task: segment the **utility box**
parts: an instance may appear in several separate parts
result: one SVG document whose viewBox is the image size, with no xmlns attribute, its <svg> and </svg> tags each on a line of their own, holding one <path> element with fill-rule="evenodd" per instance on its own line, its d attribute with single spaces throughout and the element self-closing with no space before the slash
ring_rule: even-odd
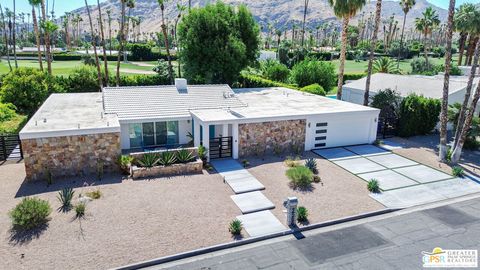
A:
<svg viewBox="0 0 480 270">
<path fill-rule="evenodd" d="M 289 197 L 283 202 L 284 206 L 287 210 L 287 225 L 290 226 L 294 226 L 296 225 L 297 211 L 298 201 L 297 197 Z"/>
</svg>

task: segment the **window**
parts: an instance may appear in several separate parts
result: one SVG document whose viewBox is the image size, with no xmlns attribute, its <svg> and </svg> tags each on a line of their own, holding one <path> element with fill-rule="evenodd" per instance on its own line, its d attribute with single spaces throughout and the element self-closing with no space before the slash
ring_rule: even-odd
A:
<svg viewBox="0 0 480 270">
<path fill-rule="evenodd" d="M 142 145 L 142 124 L 141 124 L 135 123 L 137 124 L 130 124 L 129 127 L 130 148 L 141 147 Z"/>
<path fill-rule="evenodd" d="M 316 127 L 323 127 L 328 126 L 328 123 L 324 122 L 326 123 L 316 123 Z"/>
<path fill-rule="evenodd" d="M 327 130 L 325 129 L 321 129 L 323 130 L 316 130 L 316 134 L 318 134 L 327 133 Z"/>
<path fill-rule="evenodd" d="M 324 143 L 319 143 L 314 145 L 316 146 L 314 147 L 323 147 L 327 145 Z"/>
<path fill-rule="evenodd" d="M 179 144 L 179 132 L 178 121 L 169 121 L 167 122 L 154 122 L 138 123 L 130 124 L 129 128 L 130 148 L 136 148 L 146 146 L 155 146 L 174 145 Z"/>
<path fill-rule="evenodd" d="M 320 137 L 315 137 L 316 142 L 317 141 L 322 140 L 326 140 L 327 137 L 325 136 L 318 136 Z"/>
</svg>

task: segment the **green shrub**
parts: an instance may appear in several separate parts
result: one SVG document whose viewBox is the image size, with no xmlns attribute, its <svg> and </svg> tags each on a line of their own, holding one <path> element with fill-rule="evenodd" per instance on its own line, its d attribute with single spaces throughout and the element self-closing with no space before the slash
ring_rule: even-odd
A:
<svg viewBox="0 0 480 270">
<path fill-rule="evenodd" d="M 174 152 L 166 151 L 167 152 L 162 152 L 159 157 L 158 161 L 161 165 L 165 166 L 169 166 L 173 164 L 177 161 L 177 158 Z"/>
<path fill-rule="evenodd" d="M 245 72 L 242 72 L 239 77 L 238 82 L 233 85 L 233 87 L 238 88 L 251 88 L 272 87 L 284 87 L 294 89 L 298 89 L 298 87 L 294 85 L 278 82 L 266 79 L 261 77 L 261 76 L 249 74 Z"/>
<path fill-rule="evenodd" d="M 181 149 L 176 152 L 176 159 L 181 163 L 185 163 L 189 162 L 193 160 L 195 156 L 194 155 L 192 152 L 192 151 L 185 149 Z"/>
<path fill-rule="evenodd" d="M 8 213 L 11 219 L 14 227 L 24 230 L 32 229 L 40 226 L 46 223 L 51 212 L 51 208 L 48 202 L 44 200 L 37 198 L 30 198 L 26 197 L 28 198 L 23 198 L 21 202 L 13 209 Z"/>
<path fill-rule="evenodd" d="M 17 108 L 18 112 L 31 115 L 35 112 L 51 93 L 65 92 L 63 88 L 57 81 L 55 77 L 49 75 L 45 72 L 41 72 L 40 70 L 32 68 L 18 68 L 4 76 L 1 83 L 0 92 L 0 101 L 4 103 L 12 103 Z"/>
<path fill-rule="evenodd" d="M 85 215 L 86 211 L 86 204 L 83 202 L 79 202 L 81 203 L 76 204 L 74 208 L 75 210 L 76 216 L 77 218 L 81 218 Z"/>
<path fill-rule="evenodd" d="M 23 127 L 27 122 L 28 121 L 28 117 L 24 115 L 15 115 L 12 119 L 4 121 L 0 121 L 0 134 L 17 134 Z"/>
<path fill-rule="evenodd" d="M 128 175 L 130 174 L 130 167 L 134 159 L 132 156 L 126 155 L 121 155 L 119 158 L 118 163 L 121 170 L 123 174 Z"/>
<path fill-rule="evenodd" d="M 287 170 L 286 175 L 290 180 L 291 185 L 295 188 L 306 188 L 310 186 L 313 180 L 313 173 L 307 167 L 303 166 L 296 166 L 298 167 L 293 167 Z"/>
<path fill-rule="evenodd" d="M 74 192 L 72 188 L 65 188 L 58 192 L 57 198 L 61 204 L 60 210 L 65 211 L 71 210 L 70 209 L 72 205 L 71 203 L 74 193 Z"/>
<path fill-rule="evenodd" d="M 303 87 L 314 84 L 318 84 L 322 86 L 325 91 L 328 92 L 332 90 L 335 85 L 336 78 L 337 78 L 334 66 L 331 62 L 326 62 L 309 59 L 300 62 L 293 67 L 291 73 L 290 77 L 292 82 L 296 83 L 298 86 Z"/>
<path fill-rule="evenodd" d="M 281 82 L 286 82 L 289 76 L 290 72 L 290 71 L 286 65 L 280 63 L 279 61 L 275 60 L 267 59 L 269 60 L 261 61 L 260 64 L 260 69 L 262 73 L 262 75 L 270 80 Z"/>
<path fill-rule="evenodd" d="M 318 84 L 311 84 L 313 85 L 306 86 L 302 88 L 301 87 L 301 91 L 306 92 L 313 94 L 324 96 L 326 95 L 326 93 L 322 86 L 321 86 Z"/>
<path fill-rule="evenodd" d="M 159 155 L 155 153 L 145 153 L 141 159 L 137 160 L 138 164 L 142 167 L 150 168 L 153 167 L 159 163 L 160 159 Z"/>
<path fill-rule="evenodd" d="M 244 159 L 243 161 L 242 159 L 242 164 L 244 168 L 248 167 L 250 164 L 248 160 Z"/>
<path fill-rule="evenodd" d="M 367 76 L 366 75 L 365 73 L 364 73 L 345 73 L 344 76 L 344 81 L 357 80 L 362 78 Z M 338 77 L 335 83 L 336 85 L 338 81 Z"/>
<path fill-rule="evenodd" d="M 456 177 L 463 177 L 464 175 L 464 169 L 462 167 L 458 166 L 454 166 L 452 169 L 452 175 Z"/>
<path fill-rule="evenodd" d="M 426 61 L 424 57 L 415 57 L 410 63 L 412 70 L 412 74 L 429 75 L 436 75 L 438 67 L 437 68 L 434 64 L 429 61 L 428 66 Z"/>
<path fill-rule="evenodd" d="M 297 208 L 297 221 L 300 222 L 307 222 L 308 220 L 308 215 L 309 215 L 308 211 L 305 207 L 301 206 Z"/>
<path fill-rule="evenodd" d="M 314 158 L 310 158 L 305 161 L 305 167 L 309 168 L 312 172 L 312 173 L 316 174 L 318 173 L 316 160 Z"/>
<path fill-rule="evenodd" d="M 313 182 L 316 183 L 320 183 L 321 181 L 321 179 L 319 175 L 314 175 L 313 178 Z"/>
<path fill-rule="evenodd" d="M 368 181 L 367 187 L 368 191 L 375 193 L 379 193 L 380 191 L 379 183 L 378 180 L 374 179 L 370 179 L 372 180 Z"/>
<path fill-rule="evenodd" d="M 75 68 L 65 81 L 68 92 L 78 93 L 83 92 L 94 92 L 99 91 L 98 76 L 96 67 L 92 66 L 80 66 L 82 67 Z"/>
<path fill-rule="evenodd" d="M 16 108 L 13 104 L 9 103 L 0 103 L 0 122 L 2 122 L 7 121 L 12 119 L 17 115 L 15 111 L 16 109 Z"/>
<path fill-rule="evenodd" d="M 201 160 L 205 162 L 207 158 L 208 153 L 208 149 L 207 149 L 202 145 L 201 144 L 198 148 L 198 155 Z"/>
<path fill-rule="evenodd" d="M 400 115 L 399 135 L 405 137 L 427 134 L 432 131 L 439 121 L 439 116 L 441 108 L 440 100 L 436 99 L 426 98 L 413 93 L 403 99 L 400 105 Z"/>
<path fill-rule="evenodd" d="M 236 219 L 234 219 L 234 220 L 230 222 L 229 227 L 229 232 L 233 235 L 235 236 L 240 235 L 243 228 L 242 222 L 240 220 Z"/>
</svg>

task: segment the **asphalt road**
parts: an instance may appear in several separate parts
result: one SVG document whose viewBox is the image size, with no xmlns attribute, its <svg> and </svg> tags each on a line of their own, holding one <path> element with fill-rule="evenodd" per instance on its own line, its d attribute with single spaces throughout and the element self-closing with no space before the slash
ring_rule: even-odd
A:
<svg viewBox="0 0 480 270">
<path fill-rule="evenodd" d="M 475 199 L 457 199 L 447 202 L 442 202 L 431 205 L 408 209 L 378 217 L 348 223 L 331 227 L 308 231 L 297 237 L 289 236 L 279 238 L 187 259 L 167 264 L 154 266 L 148 269 L 223 269 L 227 270 L 242 269 L 384 269 L 422 269 L 422 252 L 431 252 L 436 246 L 445 249 L 480 249 L 480 198 L 477 194 Z"/>
</svg>

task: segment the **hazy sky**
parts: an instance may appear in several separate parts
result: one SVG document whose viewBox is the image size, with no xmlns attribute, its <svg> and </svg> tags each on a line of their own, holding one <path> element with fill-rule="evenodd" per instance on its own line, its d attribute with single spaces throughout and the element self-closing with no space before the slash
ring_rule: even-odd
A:
<svg viewBox="0 0 480 270">
<path fill-rule="evenodd" d="M 55 10 L 56 16 L 63 15 L 64 12 L 69 11 L 84 6 L 84 0 L 45 0 L 49 5 L 49 11 L 51 8 L 54 1 L 55 3 Z M 23 12 L 30 13 L 31 9 L 28 3 L 28 0 L 16 0 L 16 7 L 18 13 Z M 449 0 L 426 0 L 431 3 L 444 8 L 448 8 Z M 14 0 L 0 0 L 2 7 L 6 7 L 12 9 Z M 480 0 L 456 0 L 457 6 L 463 3 L 480 3 Z M 95 4 L 97 0 L 87 0 L 89 4 Z M 102 3 L 105 0 L 101 0 Z M 294 1 L 299 1 L 297 0 L 291 0 Z M 371 0 L 369 1 L 375 1 Z"/>
</svg>

